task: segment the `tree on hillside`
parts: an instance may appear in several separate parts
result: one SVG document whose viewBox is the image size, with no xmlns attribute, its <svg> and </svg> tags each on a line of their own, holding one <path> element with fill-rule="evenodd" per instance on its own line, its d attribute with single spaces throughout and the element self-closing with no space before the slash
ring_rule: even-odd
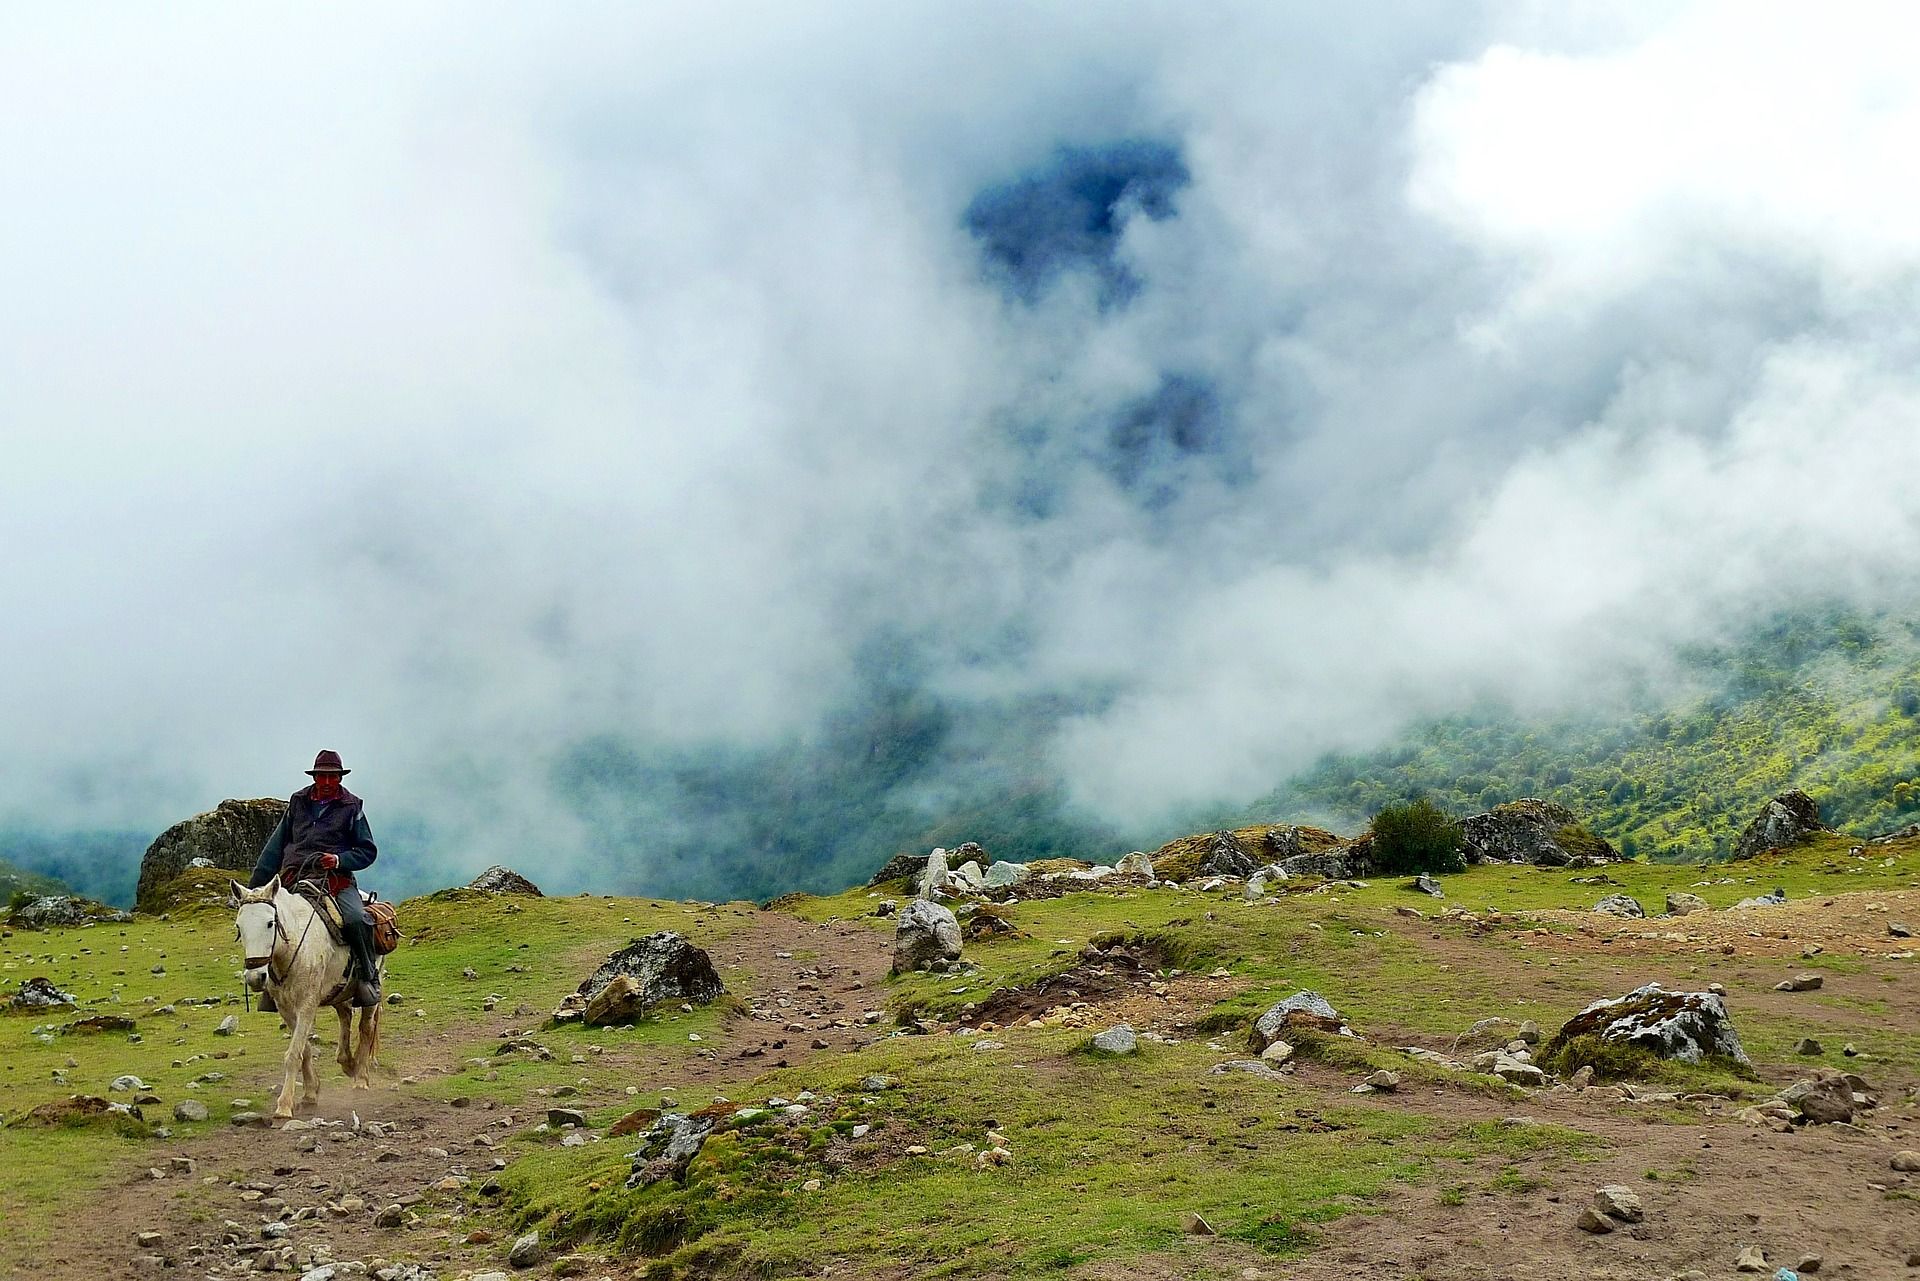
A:
<svg viewBox="0 0 1920 1281">
<path fill-rule="evenodd" d="M 1385 806 L 1373 818 L 1370 826 L 1374 859 L 1383 872 L 1403 874 L 1459 872 L 1465 870 L 1461 825 L 1436 803 L 1425 797 Z"/>
</svg>

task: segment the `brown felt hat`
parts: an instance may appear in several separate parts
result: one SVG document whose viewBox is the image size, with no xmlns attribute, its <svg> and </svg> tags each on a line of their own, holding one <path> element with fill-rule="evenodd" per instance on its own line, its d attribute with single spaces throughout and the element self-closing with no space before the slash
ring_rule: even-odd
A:
<svg viewBox="0 0 1920 1281">
<path fill-rule="evenodd" d="M 322 750 L 316 756 L 313 767 L 308 772 L 310 776 L 324 773 L 344 775 L 351 772 L 343 766 L 341 756 L 334 750 Z"/>
</svg>

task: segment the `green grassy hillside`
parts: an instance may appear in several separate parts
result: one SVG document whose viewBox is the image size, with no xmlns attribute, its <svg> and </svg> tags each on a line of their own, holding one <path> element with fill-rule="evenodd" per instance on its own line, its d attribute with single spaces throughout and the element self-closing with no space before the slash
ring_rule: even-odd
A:
<svg viewBox="0 0 1920 1281">
<path fill-rule="evenodd" d="M 1365 755 L 1327 759 L 1248 809 L 1248 816 L 1320 817 L 1345 830 L 1358 830 L 1382 805 L 1421 793 L 1462 814 L 1530 795 L 1566 803 L 1623 851 L 1665 861 L 1694 861 L 1727 856 L 1742 827 L 1768 798 L 1788 787 L 1802 787 L 1818 801 L 1829 825 L 1865 836 L 1920 820 L 1920 627 L 1847 618 L 1802 619 L 1778 625 L 1736 648 L 1690 654 L 1686 671 L 1698 693 L 1676 705 L 1649 705 L 1614 716 L 1532 724 L 1491 716 L 1457 718 L 1424 725 L 1393 747 Z"/>
<path fill-rule="evenodd" d="M 428 1263 L 446 1277 L 500 1269 L 515 1234 L 536 1229 L 551 1255 L 579 1251 L 593 1262 L 528 1275 L 626 1274 L 661 1281 L 731 1281 L 796 1275 L 1109 1278 L 1266 1276 L 1393 1215 L 1457 1226 L 1546 1204 L 1560 1252 L 1587 1248 L 1569 1225 L 1575 1201 L 1597 1184 L 1633 1180 L 1654 1197 L 1723 1198 L 1745 1186 L 1750 1163 L 1694 1168 L 1701 1124 L 1717 1125 L 1711 1150 L 1736 1151 L 1753 1131 L 1731 1113 L 1817 1065 L 1866 1070 L 1894 1101 L 1920 1077 L 1909 986 L 1915 955 L 1888 927 L 1920 907 L 1920 839 L 1853 855 L 1842 838 L 1825 838 L 1722 870 L 1628 863 L 1592 872 L 1485 866 L 1445 878 L 1445 903 L 1411 892 L 1402 879 L 1296 886 L 1280 900 L 1125 885 L 1000 906 L 1015 932 L 968 943 L 963 972 L 885 975 L 893 922 L 866 888 L 784 902 L 783 910 L 610 898 L 507 900 L 458 889 L 407 902 L 379 1091 L 353 1096 L 326 1063 L 327 1175 L 356 1199 L 285 1227 L 287 1240 Z M 229 1224 L 316 1200 L 306 1180 L 266 1175 L 300 1168 L 299 1132 L 235 1128 L 232 1118 L 267 1101 L 284 1041 L 274 1019 L 241 1013 L 230 912 L 190 906 L 128 923 L 0 936 L 0 1004 L 28 976 L 46 974 L 77 997 L 75 1012 L 0 1015 L 0 1265 L 78 1240 L 116 1267 L 135 1257 L 130 1227 L 164 1224 L 162 1251 L 224 1257 Z M 1648 1061 L 1644 1093 L 1528 1091 L 1400 1048 L 1443 1055 L 1477 1019 L 1537 1020 L 1548 1032 L 1587 1003 L 1649 981 L 1724 986 L 1759 1075 Z M 713 951 L 734 998 L 613 1029 L 547 1025 L 543 1015 L 598 958 L 633 935 L 671 926 Z M 1303 986 L 1327 994 L 1365 1039 L 1296 1034 L 1298 1061 L 1283 1075 L 1215 1069 L 1245 1055 L 1249 1020 L 1277 998 Z M 637 1138 L 611 1130 L 635 1110 L 665 1107 L 723 1118 L 680 1178 L 629 1187 Z M 154 1096 L 144 1123 L 37 1125 L 25 1113 L 76 1092 L 109 1096 L 118 1073 L 137 1073 Z M 1624 922 L 1586 910 L 1601 893 L 1631 892 L 1653 909 L 1682 889 L 1716 909 L 1678 920 Z M 1851 1188 L 1886 1175 L 1882 1142 L 1796 1146 L 1796 1162 L 1865 1161 L 1822 1176 Z M 1124 1019 L 1143 1032 L 1138 1054 L 1117 1060 L 1089 1052 L 1089 1035 Z M 399 1138 L 350 1139 L 366 1108 L 405 1125 Z M 1789 906 L 1729 912 L 1735 900 L 1780 884 Z M 135 1019 L 133 1031 L 83 1031 L 77 1020 L 98 1013 Z M 544 1122 L 557 1102 L 580 1109 L 585 1125 L 565 1133 Z M 1819 992 L 1777 992 L 1783 972 L 1822 974 Z M 1140 959 L 1103 987 L 1102 958 L 1117 950 Z M 1374 1072 L 1398 1074 L 1388 1093 L 1354 1092 Z M 207 1120 L 173 1121 L 179 1100 L 204 1102 Z M 1217 1236 L 1182 1230 L 1185 1214 L 1202 1215 Z"/>
<path fill-rule="evenodd" d="M 4 906 L 18 895 L 50 895 L 70 892 L 63 882 L 54 877 L 26 870 L 0 858 L 0 906 Z"/>
</svg>

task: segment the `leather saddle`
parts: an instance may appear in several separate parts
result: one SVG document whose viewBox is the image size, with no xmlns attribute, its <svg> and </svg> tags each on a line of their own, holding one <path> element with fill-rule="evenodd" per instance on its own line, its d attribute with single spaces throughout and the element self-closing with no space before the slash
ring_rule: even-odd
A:
<svg viewBox="0 0 1920 1281">
<path fill-rule="evenodd" d="M 307 901 L 319 916 L 334 943 L 344 946 L 343 923 L 337 903 L 320 882 L 302 879 L 293 885 L 293 891 Z"/>
<path fill-rule="evenodd" d="M 394 906 L 373 893 L 361 889 L 362 906 L 372 930 L 375 954 L 385 956 L 396 949 L 402 936 Z M 293 890 L 311 905 L 324 923 L 334 943 L 345 945 L 342 920 L 337 903 L 320 882 L 302 879 L 294 884 Z"/>
</svg>

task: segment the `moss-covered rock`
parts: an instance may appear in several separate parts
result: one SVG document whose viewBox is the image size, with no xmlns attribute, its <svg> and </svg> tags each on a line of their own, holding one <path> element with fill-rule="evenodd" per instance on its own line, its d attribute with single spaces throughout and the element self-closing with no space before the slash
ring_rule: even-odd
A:
<svg viewBox="0 0 1920 1281">
<path fill-rule="evenodd" d="M 1803 790 L 1791 789 L 1776 796 L 1768 802 L 1742 832 L 1736 843 L 1732 857 L 1741 860 L 1769 850 L 1789 848 L 1802 844 L 1819 834 L 1829 830 L 1822 820 L 1818 804 Z"/>
<path fill-rule="evenodd" d="M 1573 811 L 1562 805 L 1532 797 L 1504 804 L 1460 821 L 1466 858 L 1469 863 L 1488 862 L 1520 863 L 1541 866 L 1575 866 L 1619 860 L 1623 856 L 1604 840 L 1588 830 Z"/>
<path fill-rule="evenodd" d="M 27 898 L 15 906 L 8 915 L 8 925 L 24 929 L 49 929 L 78 926 L 106 922 L 124 922 L 132 919 L 129 913 L 89 899 L 70 895 Z"/>
<path fill-rule="evenodd" d="M 254 867 L 266 842 L 286 811 L 285 800 L 263 798 L 243 800 L 223 800 L 212 810 L 175 824 L 154 840 L 142 858 L 136 894 L 137 905 L 146 910 L 155 894 L 200 858 L 230 874 L 245 876 Z"/>
<path fill-rule="evenodd" d="M 1342 844 L 1341 837 L 1318 827 L 1294 824 L 1264 824 L 1225 831 L 1194 834 L 1168 842 L 1150 856 L 1157 877 L 1182 883 L 1205 875 L 1243 875 L 1260 866 L 1304 855 L 1324 853 Z"/>
</svg>

